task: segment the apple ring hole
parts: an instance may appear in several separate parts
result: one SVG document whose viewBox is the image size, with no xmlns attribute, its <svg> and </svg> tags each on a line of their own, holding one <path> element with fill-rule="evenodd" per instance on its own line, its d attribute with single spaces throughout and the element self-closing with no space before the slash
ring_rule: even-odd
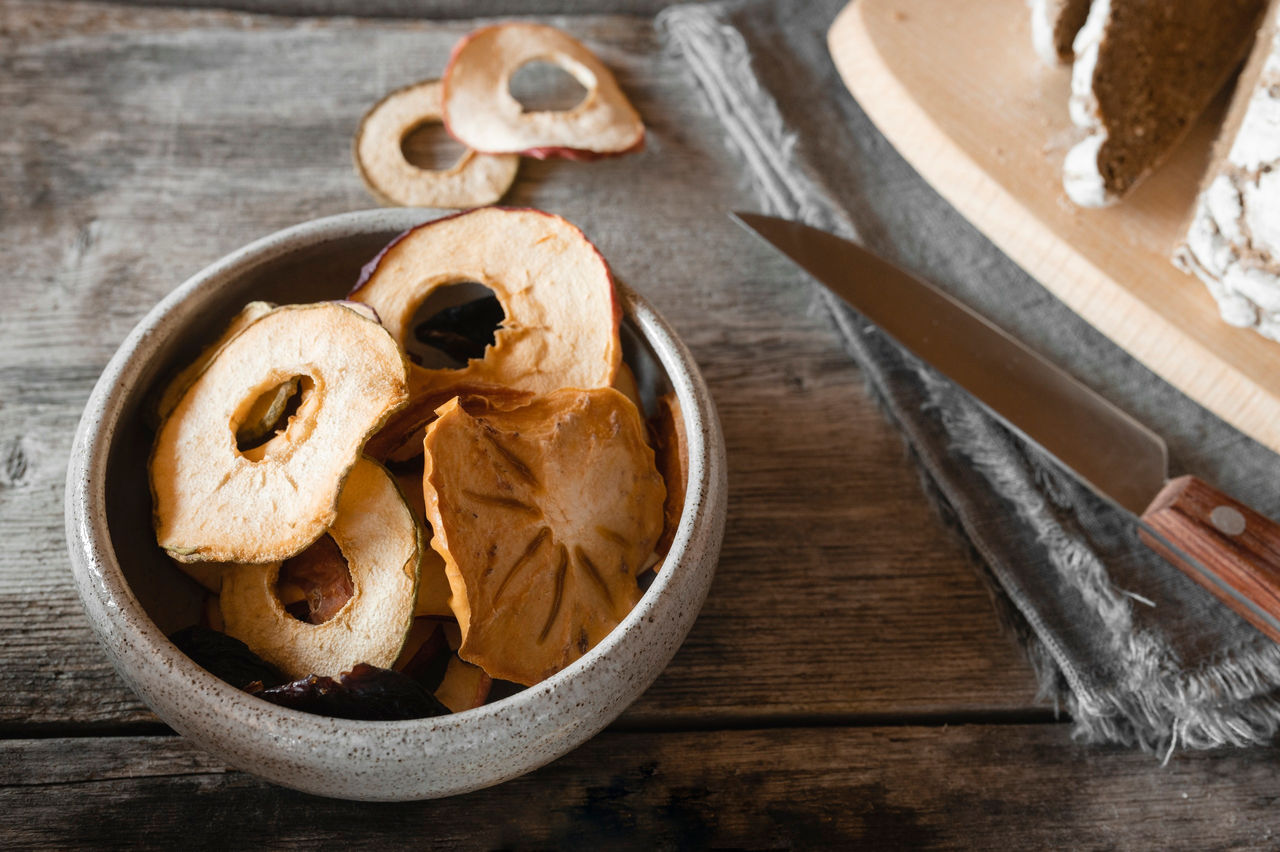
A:
<svg viewBox="0 0 1280 852">
<path fill-rule="evenodd" d="M 447 171 L 458 165 L 467 153 L 467 148 L 457 141 L 447 133 L 438 118 L 425 118 L 409 130 L 400 141 L 401 152 L 406 162 L 419 169 L 430 171 Z"/>
<path fill-rule="evenodd" d="M 510 77 L 508 87 L 511 96 L 521 105 L 523 112 L 556 112 L 573 110 L 585 100 L 589 92 L 583 81 L 589 85 L 593 84 L 592 76 L 586 68 L 570 66 L 572 70 L 550 61 L 534 59 L 521 65 Z"/>
<path fill-rule="evenodd" d="M 290 431 L 299 432 L 293 438 L 300 438 L 302 430 L 296 425 L 309 421 L 314 421 L 318 409 L 317 398 L 312 392 L 315 386 L 314 381 L 310 376 L 299 375 L 273 387 L 255 399 L 236 431 L 237 450 L 246 458 L 256 463 L 280 451 L 291 442 Z M 277 415 L 261 419 L 254 414 L 269 406 L 267 401 L 284 389 L 288 395 L 280 406 Z"/>
<path fill-rule="evenodd" d="M 406 352 L 415 364 L 428 369 L 461 369 L 470 359 L 483 359 L 487 347 L 493 345 L 497 331 L 505 319 L 505 312 L 493 291 L 479 282 L 464 281 L 436 288 L 416 310 L 410 324 L 413 333 L 406 342 Z"/>
<path fill-rule="evenodd" d="M 283 562 L 277 575 L 276 592 L 286 612 L 298 620 L 313 624 L 322 624 L 341 612 L 355 592 L 348 562 L 335 541 L 329 534 L 324 534 L 313 544 L 301 553 Z"/>
</svg>

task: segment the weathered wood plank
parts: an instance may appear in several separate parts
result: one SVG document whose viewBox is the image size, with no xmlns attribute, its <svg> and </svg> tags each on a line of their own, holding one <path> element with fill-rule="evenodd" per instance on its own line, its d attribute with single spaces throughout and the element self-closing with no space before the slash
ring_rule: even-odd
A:
<svg viewBox="0 0 1280 852">
<path fill-rule="evenodd" d="M 250 12 L 278 15 L 315 16 L 356 15 L 362 17 L 389 17 L 447 19 L 452 18 L 473 18 L 477 15 L 476 0 L 216 0 L 122 0 L 123 5 L 235 9 Z M 583 15 L 607 12 L 613 14 L 651 15 L 676 2 L 707 2 L 707 0 L 538 0 L 537 10 L 540 15 Z M 528 0 L 485 0 L 484 14 L 491 17 L 529 15 L 531 11 Z"/>
<path fill-rule="evenodd" d="M 373 205 L 348 161 L 351 135 L 363 111 L 389 89 L 439 72 L 450 47 L 471 22 L 298 20 L 221 13 L 0 1 L 0 252 L 14 285 L 0 318 L 0 726 L 149 722 L 153 718 L 112 673 L 78 610 L 62 537 L 62 486 L 72 431 L 97 374 L 130 328 L 159 298 L 200 267 L 256 237 L 302 220 Z M 670 670 L 627 716 L 635 724 L 725 716 L 1020 710 L 1032 706 L 1033 678 L 1012 645 L 998 633 L 984 591 L 925 503 L 897 437 L 872 406 L 810 286 L 726 221 L 725 209 L 753 204 L 737 163 L 722 149 L 720 127 L 706 117 L 679 63 L 664 55 L 649 22 L 634 18 L 594 17 L 560 22 L 593 45 L 613 68 L 651 126 L 644 154 L 595 163 L 526 162 L 509 202 L 553 209 L 585 227 L 622 278 L 647 294 L 688 340 L 712 385 L 729 445 L 731 507 L 721 567 L 703 615 Z"/>
<path fill-rule="evenodd" d="M 1213 849 L 1274 847 L 1276 749 L 1178 755 L 1165 767 L 1153 756 L 1072 744 L 1064 725 L 852 729 L 826 728 L 672 734 L 606 733 L 540 771 L 495 788 L 450 799 L 413 803 L 339 803 L 274 787 L 219 763 L 174 737 L 15 741 L 0 743 L 0 835 L 10 847 L 148 846 L 313 848 L 330 842 L 357 849 L 412 845 L 469 848 L 993 848 Z"/>
</svg>

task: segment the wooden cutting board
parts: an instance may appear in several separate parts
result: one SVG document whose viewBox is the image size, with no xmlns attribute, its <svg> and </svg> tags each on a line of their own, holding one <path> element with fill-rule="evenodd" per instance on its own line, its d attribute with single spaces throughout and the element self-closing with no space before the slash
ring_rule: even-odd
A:
<svg viewBox="0 0 1280 852">
<path fill-rule="evenodd" d="M 1076 136 L 1067 114 L 1070 69 L 1044 67 L 1031 48 L 1026 0 L 854 0 L 842 11 L 829 32 L 829 47 L 845 84 L 868 116 L 927 181 L 1009 256 L 1082 317 L 1184 393 L 1273 450 L 1280 451 L 1280 346 L 1250 330 L 1225 325 L 1202 283 L 1171 265 L 1169 253 L 1183 230 L 1224 104 L 1216 104 L 1167 162 L 1120 205 L 1093 211 L 1073 206 L 1061 188 L 1061 161 Z"/>
</svg>

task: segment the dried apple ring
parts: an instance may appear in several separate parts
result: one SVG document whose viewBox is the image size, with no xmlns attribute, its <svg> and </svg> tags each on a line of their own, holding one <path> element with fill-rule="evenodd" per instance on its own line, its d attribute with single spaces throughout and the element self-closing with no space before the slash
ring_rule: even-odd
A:
<svg viewBox="0 0 1280 852">
<path fill-rule="evenodd" d="M 279 307 L 230 340 L 188 389 L 159 429 L 149 465 L 157 543 L 179 561 L 266 563 L 290 558 L 316 540 L 333 523 L 342 483 L 366 441 L 407 398 L 406 363 L 397 345 L 381 326 L 352 310 L 335 303 Z M 264 392 L 294 377 L 302 377 L 303 400 L 283 431 L 254 451 L 239 452 L 235 436 L 249 409 Z"/>
<path fill-rule="evenodd" d="M 393 240 L 369 265 L 349 298 L 372 306 L 393 338 L 403 347 L 412 336 L 414 315 L 433 292 L 453 284 L 476 281 L 495 293 L 506 317 L 481 359 L 470 359 L 462 369 L 431 369 L 410 365 L 410 391 L 415 400 L 452 386 L 498 386 L 541 393 L 565 387 L 591 388 L 611 385 L 622 361 L 618 330 L 620 315 L 612 275 L 602 256 L 577 228 L 559 216 L 532 209 L 483 208 L 427 222 Z"/>
<path fill-rule="evenodd" d="M 452 593 L 450 601 L 462 634 L 459 656 L 495 677 L 531 686 L 579 658 L 617 626 L 641 596 L 636 579 L 662 530 L 664 489 L 637 409 L 612 387 L 589 390 L 565 389 L 545 396 L 524 407 L 472 416 L 456 398 L 441 408 L 425 439 L 424 493 L 434 549 L 444 558 Z"/>
<path fill-rule="evenodd" d="M 362 119 L 353 147 L 357 170 L 371 192 L 387 203 L 410 206 L 460 208 L 484 206 L 497 202 L 514 182 L 520 158 L 513 154 L 485 154 L 468 149 L 454 165 L 444 170 L 423 169 L 407 161 L 402 148 L 403 139 L 422 125 L 442 122 L 440 81 L 432 80 L 418 83 L 393 91 L 376 104 Z"/>
<path fill-rule="evenodd" d="M 633 152 L 643 148 L 645 129 L 641 118 L 617 84 L 612 73 L 589 49 L 563 31 L 542 24 L 506 23 L 481 28 L 468 35 L 455 48 L 443 76 L 443 113 L 446 127 L 460 142 L 477 151 L 520 154 L 536 158 L 559 157 L 574 159 L 590 159 Z M 588 91 L 582 101 L 572 109 L 560 111 L 526 111 L 510 92 L 510 79 L 519 68 L 533 60 L 553 63 L 571 75 Z"/>
<path fill-rule="evenodd" d="M 361 458 L 351 470 L 342 487 L 337 516 L 328 532 L 348 564 L 353 592 L 350 599 L 328 619 L 316 625 L 297 619 L 287 612 L 275 589 L 280 565 L 227 565 L 223 576 L 220 603 L 227 633 L 241 641 L 292 679 L 312 674 L 334 677 L 361 662 L 389 668 L 398 656 L 412 624 L 421 542 L 419 528 L 390 474 L 378 464 Z"/>
<path fill-rule="evenodd" d="M 254 322 L 276 309 L 276 304 L 263 301 L 254 301 L 249 303 L 232 319 L 219 337 L 205 348 L 192 362 L 175 376 L 166 387 L 156 406 L 157 422 L 168 416 L 182 396 L 200 374 L 227 343 Z"/>
</svg>

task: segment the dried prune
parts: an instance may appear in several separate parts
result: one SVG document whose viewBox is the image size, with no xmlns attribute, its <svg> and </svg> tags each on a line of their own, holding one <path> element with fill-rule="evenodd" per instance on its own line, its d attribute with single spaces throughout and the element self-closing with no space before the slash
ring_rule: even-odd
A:
<svg viewBox="0 0 1280 852">
<path fill-rule="evenodd" d="M 449 710 L 412 678 L 397 672 L 361 663 L 337 678 L 312 675 L 276 687 L 253 692 L 259 697 L 281 706 L 306 712 L 342 718 L 364 720 L 407 720 L 448 714 Z"/>
<path fill-rule="evenodd" d="M 485 347 L 494 343 L 496 329 L 506 317 L 503 309 L 496 296 L 489 296 L 444 309 L 417 326 L 414 333 L 418 341 L 441 351 L 464 365 L 469 359 L 483 358 Z"/>
<path fill-rule="evenodd" d="M 243 642 L 216 630 L 197 625 L 185 628 L 169 636 L 175 646 L 203 668 L 235 687 L 245 689 L 256 682 L 268 688 L 277 686 L 286 682 L 286 678 L 277 670 L 257 655 Z"/>
</svg>

